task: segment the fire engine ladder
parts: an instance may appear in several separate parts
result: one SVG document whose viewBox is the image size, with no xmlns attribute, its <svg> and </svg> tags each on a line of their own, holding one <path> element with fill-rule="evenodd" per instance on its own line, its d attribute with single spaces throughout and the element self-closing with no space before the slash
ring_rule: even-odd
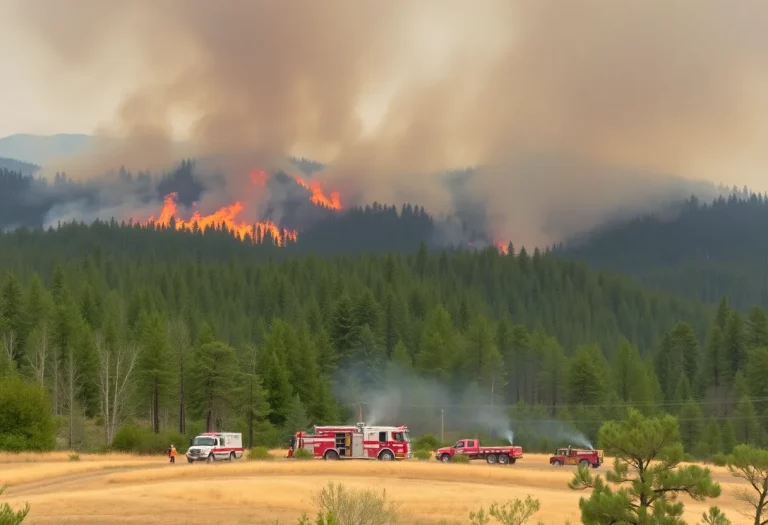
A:
<svg viewBox="0 0 768 525">
<path fill-rule="evenodd" d="M 350 433 L 337 433 L 335 436 L 335 446 L 339 451 L 340 456 L 351 456 L 351 437 Z"/>
</svg>

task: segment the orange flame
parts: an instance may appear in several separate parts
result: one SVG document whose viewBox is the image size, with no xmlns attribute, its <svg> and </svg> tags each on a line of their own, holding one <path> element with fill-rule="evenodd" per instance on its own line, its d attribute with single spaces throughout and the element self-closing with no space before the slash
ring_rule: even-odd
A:
<svg viewBox="0 0 768 525">
<path fill-rule="evenodd" d="M 261 221 L 254 224 L 236 221 L 236 217 L 243 209 L 242 203 L 237 202 L 224 207 L 209 215 L 202 216 L 199 211 L 195 211 L 190 220 L 186 221 L 175 217 L 177 207 L 176 203 L 177 193 L 171 193 L 165 196 L 163 209 L 158 220 L 154 220 L 154 216 L 148 219 L 147 224 L 153 224 L 167 227 L 171 227 L 171 220 L 174 219 L 175 229 L 193 231 L 196 225 L 200 230 L 210 227 L 223 225 L 235 235 L 242 240 L 249 236 L 254 241 L 258 238 L 263 238 L 268 232 L 278 246 L 284 246 L 287 240 L 296 241 L 298 232 L 278 227 L 273 221 Z"/>
<path fill-rule="evenodd" d="M 503 255 L 507 255 L 508 253 L 508 243 L 505 243 L 501 241 L 497 241 L 495 244 L 499 252 Z"/>
<path fill-rule="evenodd" d="M 325 195 L 320 182 L 316 180 L 312 180 L 308 183 L 298 175 L 293 175 L 293 177 L 299 185 L 311 192 L 312 195 L 310 199 L 313 204 L 329 209 L 340 211 L 342 208 L 340 198 L 340 193 L 335 191 L 329 193 L 330 198 Z"/>
<path fill-rule="evenodd" d="M 251 180 L 253 184 L 259 186 L 264 187 L 266 183 L 268 176 L 265 171 L 256 169 L 256 170 L 251 171 L 249 175 Z"/>
</svg>

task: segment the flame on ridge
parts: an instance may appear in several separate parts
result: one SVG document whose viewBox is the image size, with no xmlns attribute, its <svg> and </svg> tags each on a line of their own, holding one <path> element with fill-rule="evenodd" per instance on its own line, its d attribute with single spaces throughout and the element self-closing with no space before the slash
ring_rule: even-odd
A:
<svg viewBox="0 0 768 525">
<path fill-rule="evenodd" d="M 342 209 L 339 192 L 335 191 L 330 192 L 328 197 L 325 195 L 320 182 L 316 180 L 311 180 L 308 184 L 304 179 L 297 175 L 292 175 L 297 183 L 298 184 L 312 193 L 310 200 L 314 204 L 328 209 L 340 211 Z"/>
<path fill-rule="evenodd" d="M 201 231 L 208 227 L 224 226 L 240 239 L 245 240 L 248 236 L 253 240 L 264 238 L 268 232 L 278 246 L 284 246 L 287 240 L 295 242 L 297 238 L 297 231 L 279 227 L 274 221 L 267 220 L 254 223 L 239 222 L 235 219 L 243 209 L 243 204 L 237 201 L 230 205 L 223 207 L 211 214 L 203 216 L 199 211 L 195 211 L 188 221 L 176 217 L 177 206 L 176 201 L 178 196 L 175 192 L 164 196 L 164 205 L 160 215 L 156 221 L 153 215 L 144 224 L 153 224 L 171 228 L 172 221 L 176 230 L 184 230 L 193 231 L 196 225 Z"/>
</svg>

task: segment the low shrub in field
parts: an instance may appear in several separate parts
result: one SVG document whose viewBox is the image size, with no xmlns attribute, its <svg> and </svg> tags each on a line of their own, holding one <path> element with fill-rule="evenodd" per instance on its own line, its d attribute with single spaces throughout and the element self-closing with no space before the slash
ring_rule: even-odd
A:
<svg viewBox="0 0 768 525">
<path fill-rule="evenodd" d="M 501 505 L 493 503 L 487 513 L 481 507 L 478 511 L 470 513 L 470 525 L 488 525 L 491 516 L 498 522 L 503 525 L 523 525 L 527 523 L 531 516 L 540 510 L 540 501 L 528 495 L 526 500 L 515 499 L 514 501 L 508 501 Z"/>
<path fill-rule="evenodd" d="M 69 460 L 72 461 L 80 461 L 80 455 L 77 453 L 73 453 L 69 455 Z"/>
<path fill-rule="evenodd" d="M 432 453 L 428 450 L 422 449 L 421 449 L 414 451 L 413 455 L 416 459 L 421 460 L 428 460 L 432 457 Z"/>
<path fill-rule="evenodd" d="M 398 505 L 386 499 L 386 491 L 379 492 L 370 490 L 348 490 L 343 485 L 331 483 L 312 497 L 313 501 L 325 516 L 333 516 L 337 525 L 395 525 L 399 520 Z"/>
<path fill-rule="evenodd" d="M 269 461 L 274 459 L 274 457 L 269 451 L 268 447 L 255 447 L 248 452 L 247 460 L 252 461 Z"/>
<path fill-rule="evenodd" d="M 302 448 L 298 448 L 298 449 L 294 451 L 293 458 L 300 460 L 309 460 L 314 458 L 314 455 L 309 450 Z"/>
<path fill-rule="evenodd" d="M 719 466 L 726 466 L 727 462 L 727 456 L 723 454 L 714 454 L 712 457 L 712 461 L 714 465 Z"/>
<path fill-rule="evenodd" d="M 456 454 L 452 457 L 451 461 L 452 463 L 467 464 L 471 461 L 470 460 L 469 457 L 463 454 Z"/>
</svg>

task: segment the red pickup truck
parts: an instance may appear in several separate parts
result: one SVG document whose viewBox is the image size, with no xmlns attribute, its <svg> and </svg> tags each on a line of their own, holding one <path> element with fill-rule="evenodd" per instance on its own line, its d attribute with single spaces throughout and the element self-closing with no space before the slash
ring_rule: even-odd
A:
<svg viewBox="0 0 768 525">
<path fill-rule="evenodd" d="M 479 459 L 486 459 L 488 464 L 514 464 L 516 460 L 523 457 L 522 447 L 518 446 L 488 447 L 481 447 L 478 439 L 461 439 L 452 446 L 440 448 L 436 452 L 436 459 L 443 462 L 450 462 L 455 454 L 466 455 L 470 460 Z"/>
</svg>

